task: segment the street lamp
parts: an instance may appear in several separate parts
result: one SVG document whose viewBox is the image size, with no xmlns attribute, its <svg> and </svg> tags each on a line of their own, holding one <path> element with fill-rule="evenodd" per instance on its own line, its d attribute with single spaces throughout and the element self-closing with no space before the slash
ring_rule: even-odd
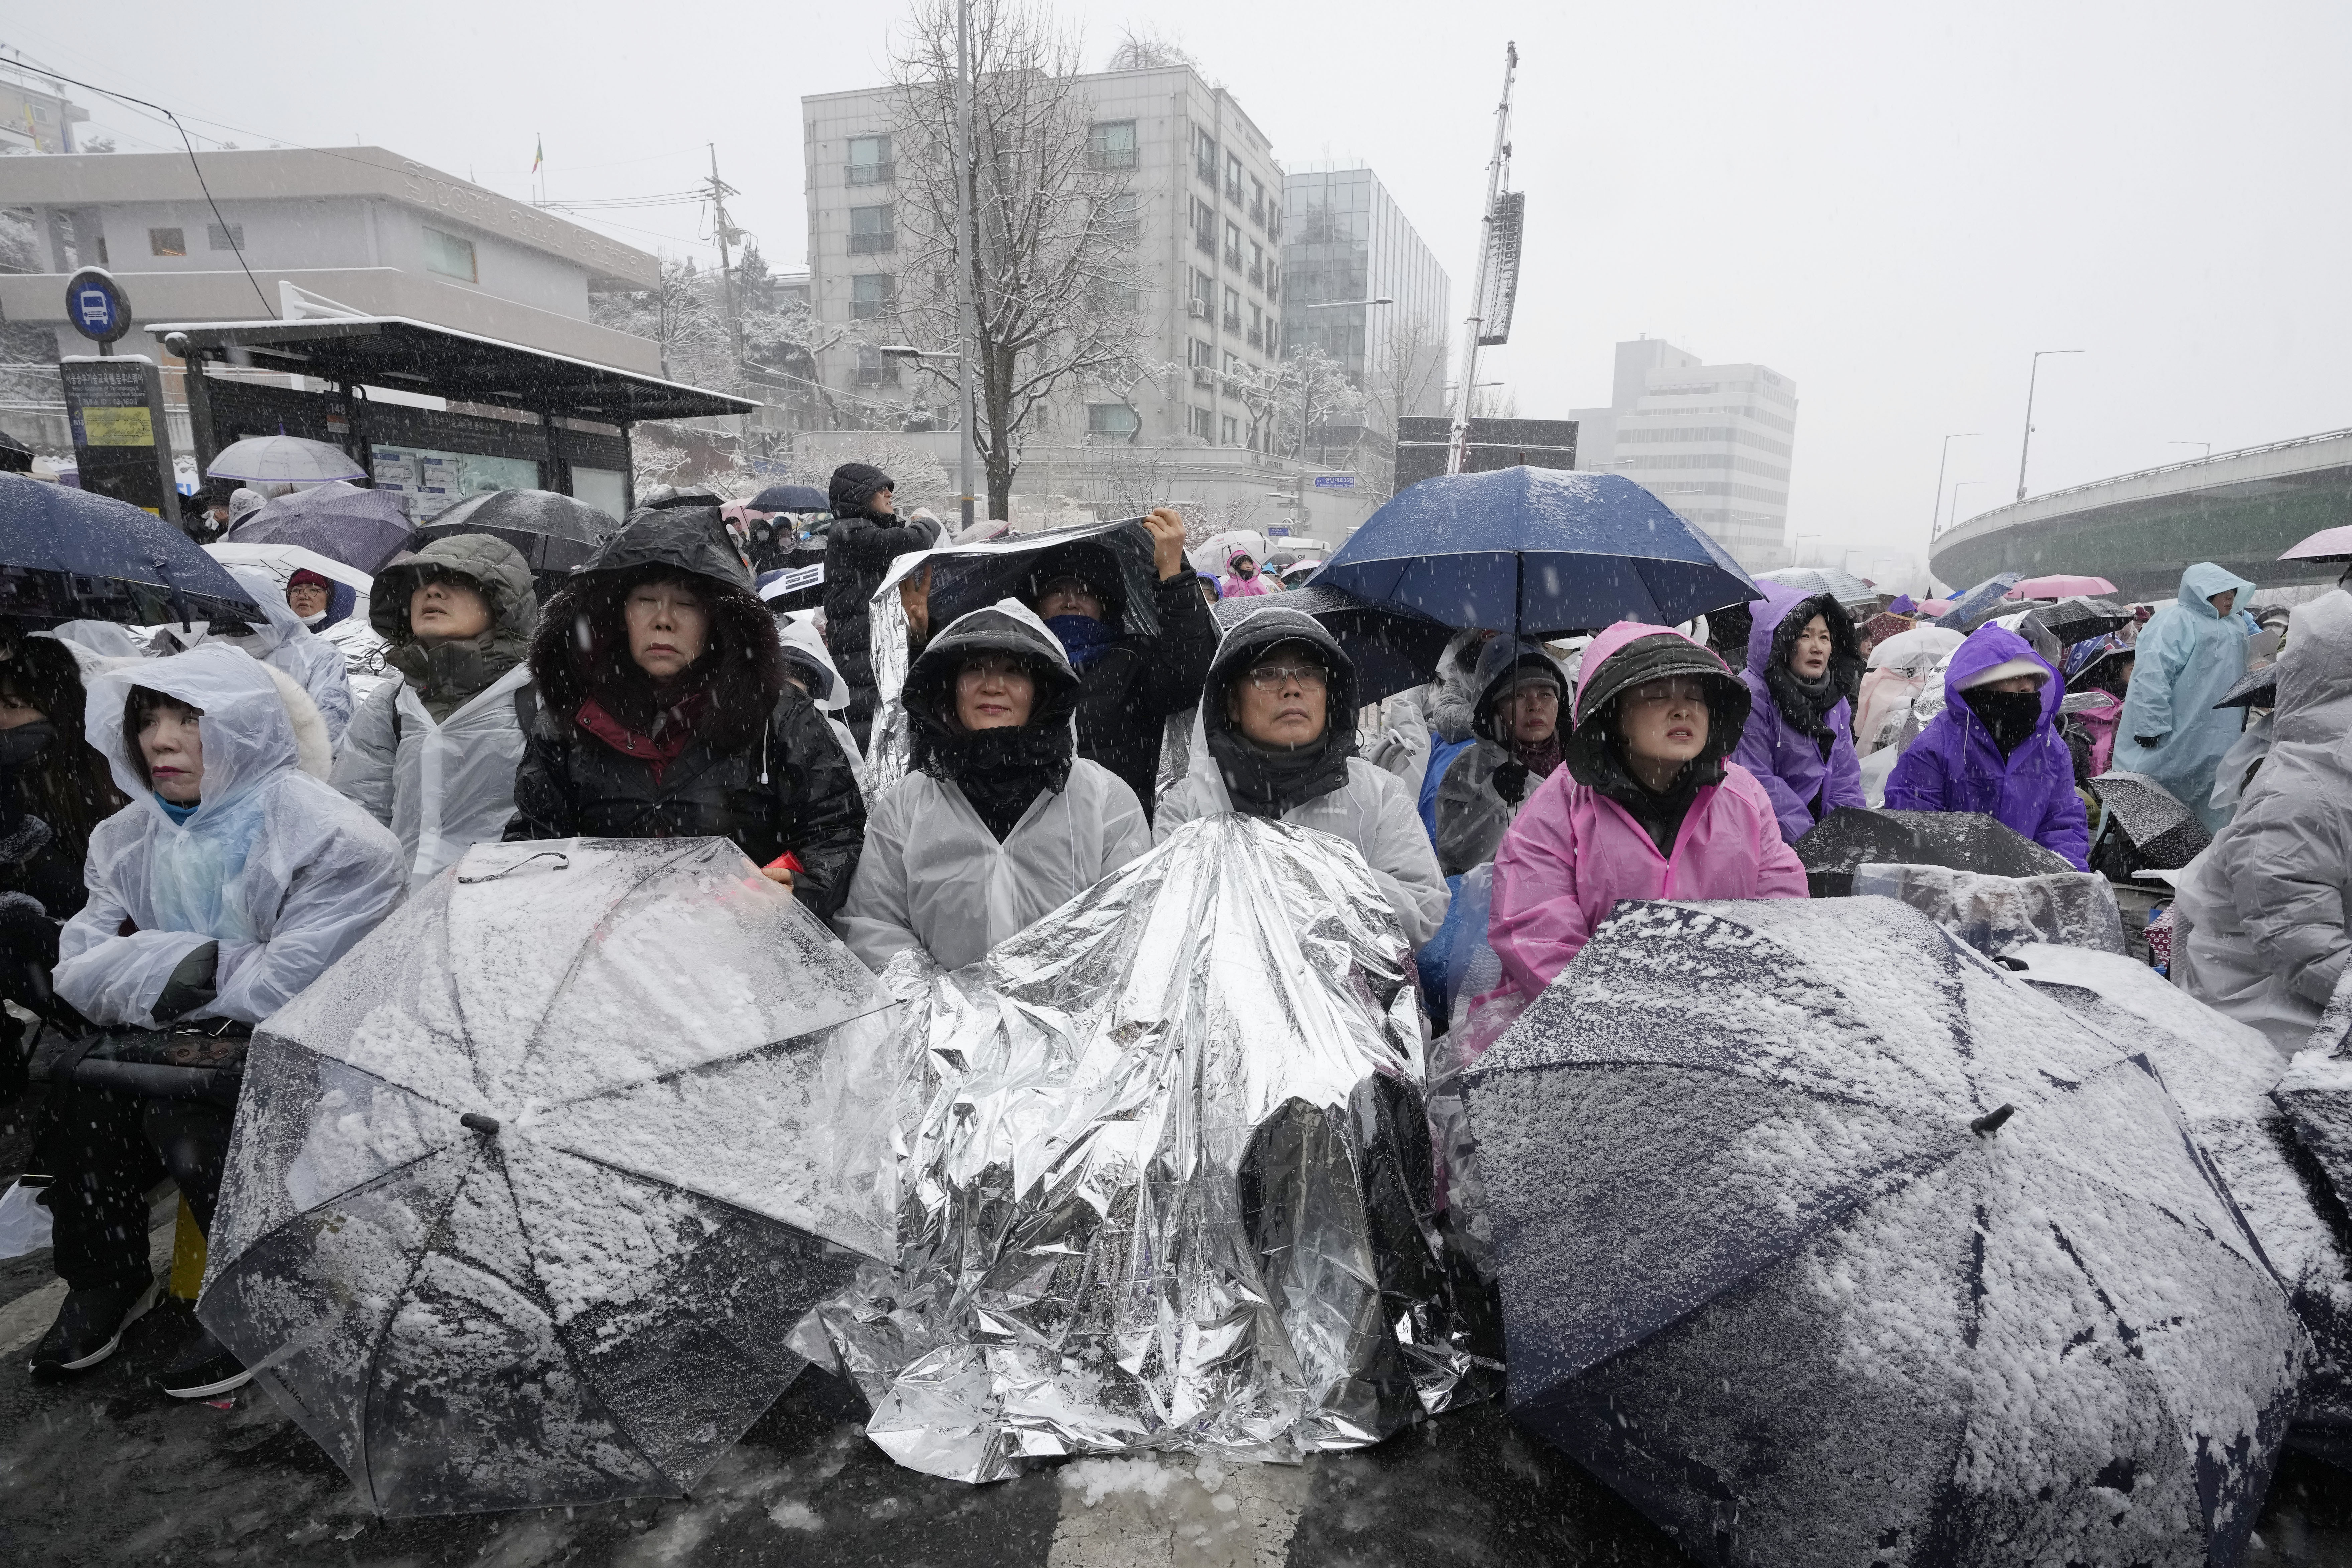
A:
<svg viewBox="0 0 2352 1568">
<path fill-rule="evenodd" d="M 1973 480 L 1955 481 L 1951 488 L 1950 526 L 1957 526 L 1957 492 L 1961 488 L 1990 483 L 1990 481 Z"/>
<path fill-rule="evenodd" d="M 1931 518 L 1931 541 L 1941 526 L 1941 505 L 1944 494 L 1943 485 L 1948 456 L 1948 444 L 1951 439 L 1979 436 L 1982 433 L 1950 433 L 1943 437 L 1942 455 L 1939 458 L 1938 478 L 1937 482 L 1936 516 Z"/>
<path fill-rule="evenodd" d="M 2036 384 L 2038 381 L 2038 360 L 2046 355 L 2079 354 L 2088 350 L 2077 349 L 2058 350 L 2039 350 L 2034 352 L 2029 383 L 2029 400 L 2026 413 L 2025 432 L 2021 452 L 2021 464 L 2016 499 L 2021 501 L 2026 496 L 2026 466 L 2032 430 L 2032 411 Z"/>
</svg>

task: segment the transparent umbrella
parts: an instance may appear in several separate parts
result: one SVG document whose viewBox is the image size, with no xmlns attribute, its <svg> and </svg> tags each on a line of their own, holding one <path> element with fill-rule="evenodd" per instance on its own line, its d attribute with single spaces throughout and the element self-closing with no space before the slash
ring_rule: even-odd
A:
<svg viewBox="0 0 2352 1568">
<path fill-rule="evenodd" d="M 319 441 L 280 434 L 273 436 L 249 437 L 233 443 L 220 451 L 205 471 L 210 477 L 250 483 L 318 483 L 364 478 L 366 471 L 341 449 Z"/>
</svg>

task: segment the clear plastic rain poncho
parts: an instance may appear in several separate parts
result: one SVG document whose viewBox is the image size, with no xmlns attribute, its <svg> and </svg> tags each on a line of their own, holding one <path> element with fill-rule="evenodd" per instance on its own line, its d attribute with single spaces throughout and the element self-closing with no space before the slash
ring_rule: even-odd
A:
<svg viewBox="0 0 2352 1568">
<path fill-rule="evenodd" d="M 234 640 L 255 656 L 292 676 L 311 695 L 327 725 L 331 743 L 340 747 L 354 710 L 354 699 L 348 677 L 344 651 L 336 644 L 313 633 L 285 601 L 283 585 L 267 570 L 254 566 L 232 566 L 229 572 L 247 591 L 267 618 L 249 637 Z"/>
<path fill-rule="evenodd" d="M 906 1091 L 899 1272 L 873 1271 L 820 1314 L 832 1350 L 874 1406 L 867 1434 L 904 1466 L 971 1482 L 1007 1477 L 1024 1458 L 1175 1449 L 1262 1460 L 1364 1446 L 1486 1387 L 1452 1302 L 1449 1248 L 1433 1216 L 1422 1022 L 1410 958 L 1384 897 L 1353 849 L 1319 832 L 1223 813 L 1199 821 L 966 969 L 935 978 L 914 1002 L 901 1039 L 914 1074 Z"/>
<path fill-rule="evenodd" d="M 219 942 L 215 998 L 191 1016 L 258 1022 L 273 1014 L 388 914 L 404 887 L 396 840 L 356 805 L 299 768 L 294 727 L 269 671 L 237 647 L 209 643 L 180 654 L 110 670 L 89 678 L 85 733 L 110 760 L 114 783 L 131 801 L 92 833 L 86 872 L 89 902 L 63 929 L 54 980 L 58 994 L 95 1023 L 160 1028 L 150 1010 L 179 963 L 205 941 Z M 134 765 L 122 717 L 133 685 L 156 691 L 201 710 L 202 803 L 184 826 L 173 823 Z"/>
<path fill-rule="evenodd" d="M 387 703 L 381 692 L 362 706 L 336 762 L 332 782 L 379 821 L 388 822 L 401 841 L 411 883 L 421 884 L 455 862 L 474 843 L 499 841 L 514 814 L 514 780 L 527 746 L 516 695 L 532 683 L 530 666 L 520 663 L 437 722 L 409 682 L 394 674 L 397 688 Z"/>
<path fill-rule="evenodd" d="M 894 1183 L 887 1112 L 895 1072 L 886 1001 L 872 978 L 793 897 L 724 839 L 543 841 L 478 845 L 254 1037 L 198 1314 L 351 1477 L 368 1506 L 395 1515 L 590 1502 L 681 1493 L 771 1405 L 805 1364 L 786 1344 L 793 1325 L 864 1258 L 889 1258 Z"/>
</svg>

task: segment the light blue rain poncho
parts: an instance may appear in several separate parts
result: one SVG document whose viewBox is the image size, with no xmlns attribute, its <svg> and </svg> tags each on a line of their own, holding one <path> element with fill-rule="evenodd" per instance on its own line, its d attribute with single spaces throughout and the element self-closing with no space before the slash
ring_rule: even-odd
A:
<svg viewBox="0 0 2352 1568">
<path fill-rule="evenodd" d="M 2214 706 L 2245 674 L 2248 659 L 2247 625 L 2241 616 L 2221 616 L 2210 601 L 2212 595 L 2233 590 L 2240 593 L 2239 609 L 2255 585 L 2210 562 L 2192 565 L 2183 574 L 2176 603 L 2158 611 L 2136 643 L 2136 668 L 2116 734 L 2111 767 L 2149 776 L 2196 812 L 2210 831 L 2227 822 L 2229 811 L 2212 807 L 2210 798 L 2220 759 L 2239 737 L 2245 713 L 2240 708 L 2215 709 Z M 2138 737 L 2158 737 L 2154 747 L 2140 746 Z"/>
<path fill-rule="evenodd" d="M 218 942 L 215 999 L 189 1016 L 262 1022 L 391 913 L 405 884 L 399 841 L 358 806 L 299 768 L 295 728 L 271 671 L 236 647 L 209 643 L 184 653 L 111 669 L 89 680 L 85 733 L 110 761 L 114 782 L 131 802 L 93 831 L 85 868 L 88 904 L 63 927 L 53 979 L 57 994 L 98 1025 L 153 1028 L 170 1021 L 151 1012 L 178 964 L 205 941 Z M 200 711 L 203 775 L 200 804 L 183 825 L 147 786 L 124 730 L 125 707 L 134 686 L 159 692 Z"/>
</svg>

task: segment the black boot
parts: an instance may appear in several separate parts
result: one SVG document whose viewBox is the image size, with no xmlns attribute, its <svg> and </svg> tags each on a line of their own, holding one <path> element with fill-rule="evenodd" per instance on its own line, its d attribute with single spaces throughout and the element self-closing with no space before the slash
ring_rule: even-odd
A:
<svg viewBox="0 0 2352 1568">
<path fill-rule="evenodd" d="M 253 1375 L 199 1323 L 194 1339 L 171 1366 L 150 1380 L 156 1389 L 177 1399 L 213 1399 L 244 1385 Z"/>
<path fill-rule="evenodd" d="M 29 1366 L 35 1378 L 53 1380 L 79 1373 L 102 1363 L 114 1354 L 126 1329 L 153 1305 L 159 1289 L 152 1277 L 143 1282 L 70 1290 L 56 1320 L 36 1347 Z"/>
</svg>

